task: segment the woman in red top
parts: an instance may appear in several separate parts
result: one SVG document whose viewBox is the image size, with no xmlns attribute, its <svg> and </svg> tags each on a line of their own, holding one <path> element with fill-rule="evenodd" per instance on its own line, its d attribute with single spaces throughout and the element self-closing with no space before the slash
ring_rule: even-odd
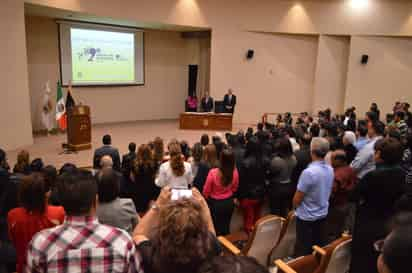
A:
<svg viewBox="0 0 412 273">
<path fill-rule="evenodd" d="M 47 189 L 43 176 L 39 174 L 33 174 L 23 178 L 19 188 L 19 198 L 21 207 L 15 208 L 8 213 L 8 229 L 10 238 L 16 248 L 17 258 L 17 272 L 24 272 L 24 268 L 26 263 L 26 259 L 27 247 L 33 236 L 38 232 L 44 229 L 50 228 L 63 223 L 65 215 L 64 209 L 61 207 L 48 206 L 47 196 L 49 189 Z"/>
<path fill-rule="evenodd" d="M 234 208 L 234 201 L 233 197 L 238 188 L 239 182 L 239 177 L 237 169 L 235 167 L 235 159 L 232 150 L 228 149 L 222 151 L 220 158 L 220 167 L 210 170 L 203 189 L 203 195 L 208 201 L 217 235 L 225 235 L 229 234 L 230 223 Z"/>
</svg>

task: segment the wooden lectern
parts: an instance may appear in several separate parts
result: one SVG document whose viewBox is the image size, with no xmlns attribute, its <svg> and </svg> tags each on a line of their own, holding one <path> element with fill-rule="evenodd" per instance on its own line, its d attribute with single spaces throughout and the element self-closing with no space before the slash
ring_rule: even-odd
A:
<svg viewBox="0 0 412 273">
<path fill-rule="evenodd" d="M 90 149 L 92 147 L 91 142 L 91 127 L 90 110 L 89 106 L 79 105 L 67 110 L 68 111 L 67 122 L 67 128 L 68 148 L 75 151 L 82 150 Z"/>
</svg>

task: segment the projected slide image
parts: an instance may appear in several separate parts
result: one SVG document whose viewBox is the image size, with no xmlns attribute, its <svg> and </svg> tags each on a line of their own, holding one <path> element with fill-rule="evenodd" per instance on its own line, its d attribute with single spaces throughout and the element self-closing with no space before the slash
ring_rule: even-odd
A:
<svg viewBox="0 0 412 273">
<path fill-rule="evenodd" d="M 135 78 L 135 48 L 134 33 L 129 33 L 115 32 L 75 28 L 71 28 L 71 33 L 72 79 L 73 83 L 97 83 L 101 82 L 110 83 L 127 83 L 134 82 Z"/>
</svg>

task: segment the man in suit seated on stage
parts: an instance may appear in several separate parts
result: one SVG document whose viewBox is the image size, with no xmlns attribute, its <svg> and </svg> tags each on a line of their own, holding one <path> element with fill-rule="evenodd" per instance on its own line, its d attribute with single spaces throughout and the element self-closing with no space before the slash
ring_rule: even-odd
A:
<svg viewBox="0 0 412 273">
<path fill-rule="evenodd" d="M 112 158 L 113 162 L 113 167 L 116 171 L 120 171 L 120 157 L 118 149 L 111 146 L 111 136 L 109 135 L 104 135 L 103 138 L 103 146 L 95 150 L 94 154 L 93 163 L 93 168 L 96 169 L 100 169 L 100 161 L 103 156 L 108 155 Z"/>
<path fill-rule="evenodd" d="M 236 103 L 236 97 L 233 93 L 233 90 L 231 89 L 229 89 L 227 94 L 224 96 L 223 105 L 224 103 L 224 108 L 226 113 L 234 113 L 234 111 Z"/>
<path fill-rule="evenodd" d="M 206 91 L 204 96 L 201 101 L 201 108 L 203 112 L 212 112 L 213 110 L 214 101 L 212 97 L 209 96 L 209 92 Z"/>
</svg>

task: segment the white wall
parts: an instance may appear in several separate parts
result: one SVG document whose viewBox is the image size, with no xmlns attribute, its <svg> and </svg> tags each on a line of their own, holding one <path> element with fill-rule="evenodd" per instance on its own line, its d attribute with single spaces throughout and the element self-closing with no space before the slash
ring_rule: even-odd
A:
<svg viewBox="0 0 412 273">
<path fill-rule="evenodd" d="M 199 62 L 201 53 L 207 55 L 208 51 L 200 47 L 200 41 L 196 39 L 183 39 L 179 32 L 153 31 L 145 31 L 145 86 L 113 87 L 93 87 L 73 88 L 73 95 L 75 99 L 91 107 L 93 123 L 103 123 L 142 120 L 173 119 L 178 118 L 179 113 L 184 111 L 184 102 L 188 88 L 188 65 L 194 63 L 199 65 L 201 70 L 207 70 L 211 67 Z M 29 70 L 29 85 L 31 101 L 31 109 L 33 126 L 35 130 L 42 129 L 40 114 L 41 108 L 41 100 L 44 90 L 44 84 L 49 79 L 51 83 L 53 99 L 56 94 L 56 83 L 59 79 L 58 39 L 57 26 L 53 19 L 49 18 L 26 16 L 28 64 Z M 198 89 L 205 89 L 201 85 L 206 83 L 206 79 L 198 84 Z"/>
<path fill-rule="evenodd" d="M 1 85 L 0 90 L 0 122 L 2 129 L 0 135 L 0 148 L 8 150 L 33 143 L 31 131 L 30 112 L 30 107 L 27 74 L 27 61 L 25 45 L 25 37 L 24 10 L 23 1 L 15 0 L 2 0 L 0 8 L 0 33 L 2 37 L 0 44 L 0 81 Z"/>
<path fill-rule="evenodd" d="M 314 87 L 313 105 L 312 109 L 315 113 L 319 110 L 329 108 L 334 112 L 342 113 L 344 104 L 348 67 L 348 63 L 350 43 L 350 38 L 348 37 L 324 35 L 321 35 L 319 39 L 319 44 L 316 71 L 316 77 Z"/>
<path fill-rule="evenodd" d="M 412 38 L 358 37 L 352 37 L 349 62 L 349 69 L 345 102 L 345 108 L 353 105 L 357 106 L 359 114 L 363 115 L 369 108 L 371 102 L 376 102 L 381 110 L 382 116 L 391 111 L 395 101 L 405 101 L 412 102 Z M 369 61 L 367 65 L 362 65 L 360 61 L 363 54 L 369 55 Z"/>
</svg>

